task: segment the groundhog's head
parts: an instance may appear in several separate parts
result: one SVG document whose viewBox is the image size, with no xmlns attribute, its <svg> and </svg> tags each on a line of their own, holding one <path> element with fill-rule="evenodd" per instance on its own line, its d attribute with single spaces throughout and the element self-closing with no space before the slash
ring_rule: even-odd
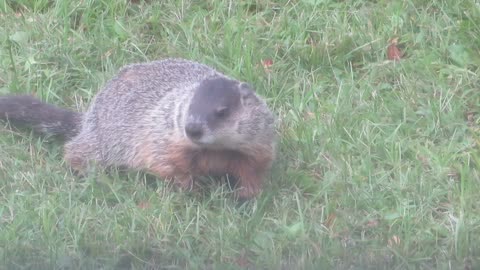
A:
<svg viewBox="0 0 480 270">
<path fill-rule="evenodd" d="M 272 140 L 274 135 L 273 126 L 273 117 L 266 105 L 255 93 L 252 87 L 248 84 L 225 78 L 214 78 L 212 79 L 204 80 L 196 89 L 187 111 L 185 126 L 185 134 L 190 140 L 196 144 L 204 147 L 221 148 L 231 148 L 233 149 L 256 142 L 266 140 Z"/>
</svg>

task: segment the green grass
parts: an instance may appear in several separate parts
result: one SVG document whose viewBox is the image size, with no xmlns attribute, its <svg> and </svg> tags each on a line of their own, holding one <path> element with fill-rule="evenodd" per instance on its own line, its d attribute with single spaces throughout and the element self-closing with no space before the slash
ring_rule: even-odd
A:
<svg viewBox="0 0 480 270">
<path fill-rule="evenodd" d="M 480 266 L 480 6 L 477 1 L 386 1 L 334 0 L 272 1 L 265 0 L 233 1 L 66 1 L 2 0 L 0 4 L 0 93 L 34 93 L 45 101 L 75 109 L 85 109 L 95 93 L 125 64 L 169 57 L 182 57 L 203 62 L 239 79 L 251 82 L 279 117 L 279 155 L 261 197 L 240 208 L 232 200 L 226 185 L 212 184 L 197 194 L 173 192 L 160 179 L 151 181 L 143 173 L 114 174 L 93 174 L 85 179 L 74 178 L 63 161 L 61 143 L 10 128 L 4 123 L 0 128 L 0 269 L 242 269 L 476 269 Z M 398 62 L 386 61 L 388 39 L 399 36 L 406 57 Z M 266 58 L 274 61 L 268 72 L 261 64 Z"/>
</svg>

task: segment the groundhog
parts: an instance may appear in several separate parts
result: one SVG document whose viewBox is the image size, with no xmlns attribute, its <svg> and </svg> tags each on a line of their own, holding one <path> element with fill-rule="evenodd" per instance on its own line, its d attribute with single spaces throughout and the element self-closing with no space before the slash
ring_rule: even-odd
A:
<svg viewBox="0 0 480 270">
<path fill-rule="evenodd" d="M 123 67 L 115 77 L 108 81 L 104 87 L 93 99 L 87 111 L 82 113 L 59 108 L 27 95 L 15 95 L 0 97 L 0 118 L 15 124 L 27 124 L 37 132 L 47 135 L 59 135 L 65 138 L 64 159 L 76 173 L 86 172 L 92 164 L 96 166 L 125 168 L 144 171 L 172 182 L 181 189 L 191 189 L 196 176 L 227 175 L 237 179 L 236 199 L 249 199 L 261 193 L 264 174 L 270 169 L 275 156 L 276 141 L 275 126 L 276 119 L 266 103 L 249 84 L 233 79 L 206 65 L 185 59 L 166 59 L 144 63 L 132 64 Z"/>
</svg>

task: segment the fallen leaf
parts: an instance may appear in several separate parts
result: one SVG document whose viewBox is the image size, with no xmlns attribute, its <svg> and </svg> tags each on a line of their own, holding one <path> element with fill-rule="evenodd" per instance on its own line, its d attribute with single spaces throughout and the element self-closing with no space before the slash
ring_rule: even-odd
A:
<svg viewBox="0 0 480 270">
<path fill-rule="evenodd" d="M 307 120 L 311 120 L 315 118 L 315 113 L 311 112 L 312 111 L 308 111 L 304 113 L 304 119 Z"/>
<path fill-rule="evenodd" d="M 336 219 L 336 217 L 335 213 L 333 213 L 329 215 L 324 223 L 324 226 L 328 228 L 329 229 L 331 229 Z"/>
<path fill-rule="evenodd" d="M 387 49 L 387 57 L 389 60 L 393 60 L 395 61 L 399 60 L 403 57 L 403 53 L 401 51 L 398 47 L 398 42 L 399 38 L 397 36 L 389 41 L 389 45 Z"/>
<path fill-rule="evenodd" d="M 234 259 L 235 264 L 240 267 L 243 268 L 248 268 L 250 266 L 251 262 L 249 260 L 245 251 L 242 251 L 242 252 L 239 256 Z"/>
<path fill-rule="evenodd" d="M 398 245 L 401 243 L 400 237 L 399 237 L 395 235 L 391 237 L 388 241 L 388 245 L 391 247 Z"/>
<path fill-rule="evenodd" d="M 376 219 L 372 219 L 374 220 L 369 220 L 366 225 L 367 228 L 374 228 L 378 226 L 379 225 L 379 221 Z"/>
<path fill-rule="evenodd" d="M 470 126 L 474 126 L 475 122 L 475 117 L 476 113 L 472 111 L 469 111 L 465 113 L 466 121 L 467 119 L 467 124 Z"/>
<path fill-rule="evenodd" d="M 136 206 L 141 209 L 145 209 L 150 208 L 150 203 L 148 202 L 141 202 Z"/>
<path fill-rule="evenodd" d="M 266 73 L 267 72 L 271 72 L 271 69 L 270 68 L 273 64 L 273 60 L 271 59 L 265 59 L 263 60 L 262 61 L 262 65 Z"/>
</svg>

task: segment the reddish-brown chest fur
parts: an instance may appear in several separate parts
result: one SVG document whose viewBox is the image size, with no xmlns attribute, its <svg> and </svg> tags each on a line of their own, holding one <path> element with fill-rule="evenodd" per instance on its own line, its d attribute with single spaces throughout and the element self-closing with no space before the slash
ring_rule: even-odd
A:
<svg viewBox="0 0 480 270">
<path fill-rule="evenodd" d="M 264 146 L 251 146 L 247 149 L 241 151 L 221 149 L 208 149 L 195 147 L 190 142 L 183 141 L 172 142 L 168 147 L 167 155 L 163 157 L 153 157 L 151 151 L 146 151 L 145 155 L 139 155 L 144 157 L 145 161 L 150 160 L 149 171 L 159 176 L 173 179 L 179 186 L 186 187 L 191 186 L 194 176 L 229 174 L 237 179 L 241 189 L 239 192 L 240 197 L 252 197 L 260 192 L 262 179 L 264 174 L 271 164 L 273 157 L 272 149 Z"/>
</svg>

